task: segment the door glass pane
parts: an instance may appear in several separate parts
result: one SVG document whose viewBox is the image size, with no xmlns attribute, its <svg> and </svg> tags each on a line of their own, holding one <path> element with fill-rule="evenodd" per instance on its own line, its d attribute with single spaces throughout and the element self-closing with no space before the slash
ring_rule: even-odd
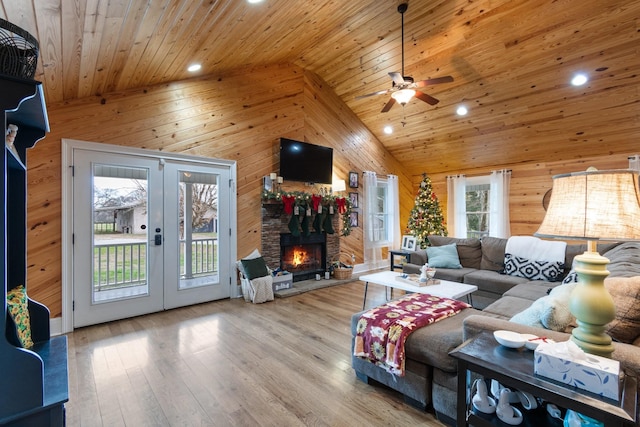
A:
<svg viewBox="0 0 640 427">
<path fill-rule="evenodd" d="M 93 267 L 92 302 L 97 303 L 148 295 L 149 291 L 147 280 L 147 252 L 148 196 L 147 191 L 148 169 L 98 164 L 93 164 L 93 228 Z"/>
<path fill-rule="evenodd" d="M 178 214 L 179 258 L 179 270 L 180 274 L 179 289 L 184 289 L 210 285 L 219 283 L 218 222 L 218 175 L 184 170 L 179 170 L 179 189 L 177 205 L 179 210 Z"/>
</svg>

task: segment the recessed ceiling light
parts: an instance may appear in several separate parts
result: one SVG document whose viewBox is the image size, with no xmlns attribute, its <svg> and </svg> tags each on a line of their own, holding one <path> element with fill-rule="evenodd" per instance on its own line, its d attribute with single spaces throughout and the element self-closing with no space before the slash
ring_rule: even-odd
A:
<svg viewBox="0 0 640 427">
<path fill-rule="evenodd" d="M 574 86 L 580 86 L 585 84 L 588 80 L 587 74 L 579 73 L 572 78 L 571 83 Z"/>
<path fill-rule="evenodd" d="M 468 110 L 466 106 L 462 105 L 458 107 L 456 111 L 457 115 L 462 116 L 466 115 L 468 112 Z"/>
<path fill-rule="evenodd" d="M 384 127 L 384 133 L 389 135 L 393 133 L 393 127 L 389 125 L 388 125 Z"/>
<path fill-rule="evenodd" d="M 261 2 L 264 0 L 247 0 L 248 2 L 248 3 L 252 4 L 256 4 Z"/>
<path fill-rule="evenodd" d="M 202 64 L 193 64 L 189 66 L 188 69 L 189 72 L 194 72 L 198 71 L 202 68 L 201 65 Z"/>
</svg>

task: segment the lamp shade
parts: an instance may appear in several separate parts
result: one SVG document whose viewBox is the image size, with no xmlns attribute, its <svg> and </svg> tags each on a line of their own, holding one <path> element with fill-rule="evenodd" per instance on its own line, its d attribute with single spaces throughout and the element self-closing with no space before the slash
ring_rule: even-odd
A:
<svg viewBox="0 0 640 427">
<path fill-rule="evenodd" d="M 346 184 L 345 180 L 337 179 L 339 180 L 334 180 L 332 184 L 332 191 L 335 192 L 345 191 L 346 189 Z"/>
<path fill-rule="evenodd" d="M 416 91 L 412 89 L 402 89 L 392 93 L 391 95 L 396 101 L 402 105 L 404 105 L 411 100 L 411 98 L 415 95 Z"/>
<path fill-rule="evenodd" d="M 554 176 L 551 197 L 546 215 L 539 229 L 534 235 L 541 237 L 550 237 L 574 240 L 640 240 L 640 197 L 638 172 L 630 170 L 609 170 L 605 171 L 587 170 L 588 171 Z"/>
</svg>

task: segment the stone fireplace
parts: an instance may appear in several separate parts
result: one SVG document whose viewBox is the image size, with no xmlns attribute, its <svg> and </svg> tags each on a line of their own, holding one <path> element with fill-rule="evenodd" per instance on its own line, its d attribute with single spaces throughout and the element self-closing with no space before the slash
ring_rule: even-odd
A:
<svg viewBox="0 0 640 427">
<path fill-rule="evenodd" d="M 301 235 L 296 237 L 289 233 L 280 233 L 280 267 L 284 270 L 291 272 L 294 276 L 293 281 L 307 280 L 314 278 L 316 274 L 321 274 L 323 277 L 326 270 L 326 234 L 322 234 L 314 233 L 308 236 Z"/>
<path fill-rule="evenodd" d="M 320 274 L 324 277 L 323 273 L 327 270 L 328 264 L 338 256 L 340 248 L 339 225 L 341 216 L 337 213 L 333 215 L 332 222 L 335 234 L 317 233 L 311 228 L 311 234 L 306 236 L 302 233 L 298 237 L 292 235 L 288 227 L 291 216 L 285 213 L 282 202 L 269 200 L 262 203 L 261 253 L 268 266 L 273 269 L 280 267 L 293 273 L 293 282 L 315 278 L 315 274 Z"/>
</svg>

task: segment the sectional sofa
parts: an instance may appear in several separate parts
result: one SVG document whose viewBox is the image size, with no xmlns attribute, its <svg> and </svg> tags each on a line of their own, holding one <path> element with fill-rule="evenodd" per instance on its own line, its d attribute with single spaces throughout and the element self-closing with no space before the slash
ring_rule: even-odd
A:
<svg viewBox="0 0 640 427">
<path fill-rule="evenodd" d="M 456 412 L 457 378 L 457 362 L 447 354 L 464 341 L 484 330 L 509 330 L 549 337 L 559 341 L 567 341 L 572 325 L 553 319 L 566 317 L 569 292 L 564 291 L 573 279 L 570 267 L 557 279 L 564 279 L 567 283 L 559 281 L 530 280 L 522 277 L 505 275 L 500 272 L 505 255 L 506 239 L 484 238 L 480 242 L 476 239 L 455 239 L 433 236 L 429 239 L 432 245 L 456 244 L 462 268 L 437 270 L 436 278 L 475 284 L 478 288 L 473 297 L 474 307 L 466 309 L 458 314 L 413 332 L 406 341 L 406 370 L 404 376 L 395 376 L 361 358 L 352 356 L 352 365 L 358 378 L 368 383 L 381 383 L 402 393 L 406 402 L 424 409 L 432 408 L 439 420 L 452 425 Z M 620 360 L 624 370 L 638 376 L 640 369 L 640 242 L 600 244 L 597 250 L 611 261 L 608 267 L 610 275 L 606 282 L 618 308 L 618 317 L 610 326 L 609 334 L 621 341 L 615 343 L 614 359 Z M 571 267 L 574 256 L 586 251 L 586 245 L 566 245 L 565 265 Z M 405 271 L 414 273 L 427 259 L 423 250 L 411 257 L 411 263 L 405 266 Z M 352 315 L 351 326 L 352 336 L 356 336 L 356 326 L 362 312 Z"/>
</svg>

